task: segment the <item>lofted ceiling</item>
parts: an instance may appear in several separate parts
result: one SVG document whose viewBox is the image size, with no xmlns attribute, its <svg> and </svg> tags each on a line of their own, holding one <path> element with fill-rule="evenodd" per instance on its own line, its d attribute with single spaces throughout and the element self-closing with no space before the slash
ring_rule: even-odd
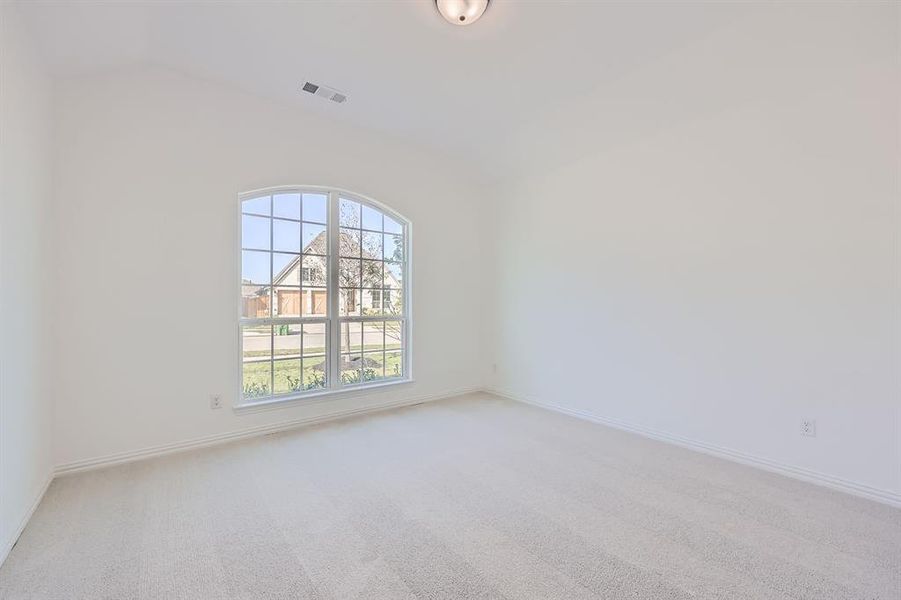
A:
<svg viewBox="0 0 901 600">
<path fill-rule="evenodd" d="M 36 2 L 19 4 L 54 75 L 76 77 L 147 63 L 226 83 L 271 99 L 297 104 L 298 110 L 319 111 L 364 127 L 385 131 L 419 146 L 465 161 L 487 178 L 498 178 L 530 167 L 536 161 L 565 160 L 561 140 L 535 140 L 536 123 L 552 125 L 573 106 L 589 112 L 603 105 L 604 99 L 622 98 L 621 86 L 629 76 L 760 12 L 763 6 L 744 3 L 493 1 L 481 21 L 467 27 L 450 26 L 438 15 L 431 0 L 337 2 Z M 332 103 L 298 92 L 305 79 L 335 88 L 350 96 L 345 104 Z"/>
</svg>

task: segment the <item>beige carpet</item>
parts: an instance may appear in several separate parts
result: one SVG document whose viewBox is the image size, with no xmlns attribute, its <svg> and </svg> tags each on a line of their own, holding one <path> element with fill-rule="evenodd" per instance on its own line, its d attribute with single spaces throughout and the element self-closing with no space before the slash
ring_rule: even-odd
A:
<svg viewBox="0 0 901 600">
<path fill-rule="evenodd" d="M 901 511 L 888 507 L 549 412 L 485 396 L 470 396 L 57 479 L 0 573 L 0 599 L 98 599 L 417 598 L 666 599 L 673 598 L 901 599 Z"/>
</svg>

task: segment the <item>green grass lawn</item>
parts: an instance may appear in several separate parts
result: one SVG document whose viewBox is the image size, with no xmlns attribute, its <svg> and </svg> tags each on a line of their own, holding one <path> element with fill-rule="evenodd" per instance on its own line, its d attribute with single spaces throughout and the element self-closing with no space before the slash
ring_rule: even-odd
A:
<svg viewBox="0 0 901 600">
<path fill-rule="evenodd" d="M 301 374 L 304 389 L 316 389 L 323 386 L 325 376 L 322 370 L 317 370 L 315 367 L 324 363 L 325 356 L 300 359 L 274 360 L 274 394 L 288 393 L 300 389 Z M 266 361 L 245 363 L 243 367 L 243 384 L 245 391 L 245 399 L 270 395 L 270 363 Z M 375 360 L 380 364 L 366 371 L 367 381 L 402 376 L 402 353 L 389 351 L 398 347 L 391 347 L 386 354 L 384 376 L 381 367 L 381 354 L 369 354 L 368 358 Z M 360 376 L 348 372 L 344 378 L 351 378 Z"/>
</svg>

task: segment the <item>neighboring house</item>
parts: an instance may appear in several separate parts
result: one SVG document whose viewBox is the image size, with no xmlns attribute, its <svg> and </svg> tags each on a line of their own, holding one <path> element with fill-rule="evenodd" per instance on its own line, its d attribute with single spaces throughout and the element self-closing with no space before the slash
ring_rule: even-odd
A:
<svg viewBox="0 0 901 600">
<path fill-rule="evenodd" d="M 359 240 L 355 236 L 341 231 L 341 256 L 362 256 L 359 264 L 363 273 L 356 272 L 356 268 L 341 268 L 340 282 L 343 289 L 341 300 L 345 304 L 344 311 L 348 314 L 354 314 L 361 310 L 363 314 L 383 314 L 400 313 L 401 283 L 386 265 L 383 271 L 379 248 L 369 249 L 364 246 L 361 251 Z M 326 235 L 323 231 L 303 249 L 303 254 L 295 258 L 274 275 L 272 300 L 274 304 L 273 316 L 306 316 L 325 315 L 327 311 Z M 242 294 L 244 301 L 244 314 L 250 317 L 265 318 L 269 316 L 270 286 L 254 284 L 245 280 L 242 284 Z M 395 268 L 400 268 L 400 263 L 395 263 Z M 362 273 L 362 279 L 362 289 L 359 278 Z"/>
</svg>

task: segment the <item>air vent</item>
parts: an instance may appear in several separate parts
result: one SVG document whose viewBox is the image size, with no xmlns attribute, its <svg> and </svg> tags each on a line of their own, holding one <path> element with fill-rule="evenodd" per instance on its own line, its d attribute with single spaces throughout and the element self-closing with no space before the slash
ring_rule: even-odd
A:
<svg viewBox="0 0 901 600">
<path fill-rule="evenodd" d="M 309 82 L 305 82 L 302 88 L 303 91 L 332 101 L 338 103 L 344 103 L 347 99 L 346 95 L 334 89 Z"/>
</svg>

